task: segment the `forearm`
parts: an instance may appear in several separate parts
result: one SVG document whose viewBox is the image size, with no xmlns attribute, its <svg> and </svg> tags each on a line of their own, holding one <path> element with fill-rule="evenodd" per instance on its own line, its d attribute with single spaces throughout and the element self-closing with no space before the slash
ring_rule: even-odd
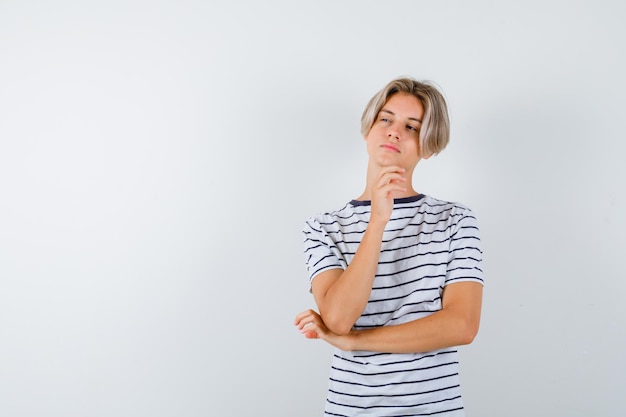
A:
<svg viewBox="0 0 626 417">
<path fill-rule="evenodd" d="M 402 324 L 391 326 L 385 326 L 363 330 L 352 330 L 343 341 L 343 346 L 348 350 L 361 350 L 391 353 L 407 353 L 426 352 L 453 346 L 468 344 L 472 342 L 478 330 L 478 321 L 454 311 L 441 310 L 426 317 Z"/>
<path fill-rule="evenodd" d="M 347 268 L 331 286 L 320 296 L 315 296 L 322 318 L 331 331 L 340 334 L 347 334 L 364 310 L 368 302 L 377 269 L 382 242 L 382 237 L 384 230 L 384 223 L 370 223 L 354 256 Z"/>
</svg>

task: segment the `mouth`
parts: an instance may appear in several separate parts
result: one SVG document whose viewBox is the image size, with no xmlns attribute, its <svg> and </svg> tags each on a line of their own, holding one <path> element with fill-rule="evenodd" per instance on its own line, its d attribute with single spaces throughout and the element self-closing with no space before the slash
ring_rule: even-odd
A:
<svg viewBox="0 0 626 417">
<path fill-rule="evenodd" d="M 400 153 L 400 151 L 398 147 L 390 143 L 386 143 L 382 145 L 381 146 L 381 147 L 395 152 L 398 153 Z"/>
</svg>

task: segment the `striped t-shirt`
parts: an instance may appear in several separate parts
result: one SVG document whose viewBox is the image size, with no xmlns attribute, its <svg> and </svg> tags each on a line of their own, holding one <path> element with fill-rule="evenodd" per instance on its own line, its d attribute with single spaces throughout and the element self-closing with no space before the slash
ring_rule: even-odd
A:
<svg viewBox="0 0 626 417">
<path fill-rule="evenodd" d="M 442 201 L 425 195 L 395 199 L 391 217 L 385 228 L 376 276 L 367 306 L 355 325 L 356 329 L 399 324 L 426 316 L 441 309 L 443 288 L 447 285 L 463 281 L 483 282 L 481 247 L 476 219 L 471 210 L 461 204 Z M 464 415 L 461 393 L 457 352 L 454 347 L 430 352 L 403 354 L 335 350 L 332 362 L 325 414 L 332 416 L 460 416 Z M 307 220 L 304 229 L 304 254 L 310 281 L 323 271 L 335 268 L 345 269 L 354 256 L 370 218 L 371 202 L 353 200 L 339 210 L 315 216 Z"/>
</svg>

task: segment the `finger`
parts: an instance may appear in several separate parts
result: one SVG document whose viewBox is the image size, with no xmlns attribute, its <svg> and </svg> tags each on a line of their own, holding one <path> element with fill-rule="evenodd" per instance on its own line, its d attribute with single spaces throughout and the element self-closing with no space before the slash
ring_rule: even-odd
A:
<svg viewBox="0 0 626 417">
<path fill-rule="evenodd" d="M 382 173 L 380 174 L 391 173 L 398 173 L 402 174 L 406 172 L 406 169 L 402 167 L 394 165 L 390 165 L 390 166 L 383 167 L 380 172 Z"/>
<path fill-rule="evenodd" d="M 318 333 L 315 331 L 309 331 L 304 334 L 305 337 L 309 339 L 318 339 L 319 337 Z"/>
<path fill-rule="evenodd" d="M 377 184 L 379 188 L 386 186 L 384 185 L 395 184 L 404 183 L 406 182 L 406 178 L 400 174 L 398 173 L 388 173 L 380 176 Z"/>
<path fill-rule="evenodd" d="M 307 323 L 311 321 L 311 316 L 305 316 L 303 317 L 295 323 L 295 326 L 299 329 L 297 330 L 301 330 L 304 326 Z"/>
<path fill-rule="evenodd" d="M 320 338 L 320 334 L 321 330 L 316 322 L 307 322 L 300 331 L 306 338 L 311 339 L 315 339 Z"/>
<path fill-rule="evenodd" d="M 402 186 L 404 185 L 396 182 L 391 182 L 380 186 L 378 190 L 380 192 L 386 197 L 390 195 L 393 191 L 398 191 L 402 192 L 406 191 L 406 187 Z"/>
<path fill-rule="evenodd" d="M 312 314 L 304 316 L 297 323 L 296 325 L 298 329 L 298 330 L 302 331 L 307 327 L 314 325 L 316 320 L 316 316 Z"/>
<path fill-rule="evenodd" d="M 315 330 L 319 330 L 321 325 L 321 324 L 317 319 L 316 317 L 312 317 L 310 318 L 306 318 L 301 321 L 297 328 L 298 328 L 301 333 L 304 333 L 308 331 Z"/>
<path fill-rule="evenodd" d="M 312 330 L 315 326 L 314 322 L 312 321 L 308 321 L 300 324 L 298 327 L 301 333 L 305 333 Z"/>
<path fill-rule="evenodd" d="M 294 321 L 294 325 L 298 325 L 298 324 L 303 318 L 311 316 L 314 312 L 313 310 L 309 309 L 302 312 L 297 315 Z"/>
</svg>

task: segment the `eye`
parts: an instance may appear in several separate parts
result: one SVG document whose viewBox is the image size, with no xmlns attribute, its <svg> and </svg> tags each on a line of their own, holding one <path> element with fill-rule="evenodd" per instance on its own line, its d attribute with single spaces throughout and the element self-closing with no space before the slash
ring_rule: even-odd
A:
<svg viewBox="0 0 626 417">
<path fill-rule="evenodd" d="M 412 132 L 419 132 L 419 129 L 411 125 L 408 125 L 406 126 L 407 130 L 408 130 Z"/>
<path fill-rule="evenodd" d="M 382 116 L 379 120 L 382 122 L 385 122 L 386 123 L 390 121 L 390 119 L 383 117 Z"/>
</svg>

